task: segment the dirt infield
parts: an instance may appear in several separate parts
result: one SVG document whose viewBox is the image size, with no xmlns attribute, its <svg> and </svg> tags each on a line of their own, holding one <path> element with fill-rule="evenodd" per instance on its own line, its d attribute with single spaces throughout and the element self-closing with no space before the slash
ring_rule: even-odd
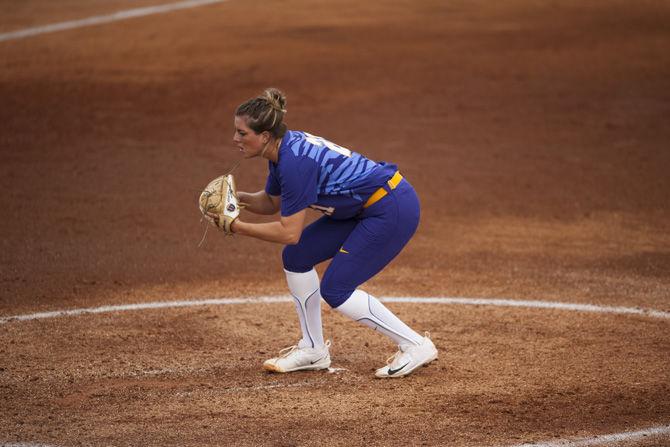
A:
<svg viewBox="0 0 670 447">
<path fill-rule="evenodd" d="M 197 246 L 204 229 L 195 203 L 199 190 L 238 159 L 232 144 L 232 112 L 238 103 L 271 85 L 287 92 L 289 126 L 321 135 L 376 159 L 396 162 L 418 191 L 422 204 L 422 225 L 407 249 L 365 289 L 382 296 L 452 296 L 554 301 L 670 311 L 670 32 L 670 6 L 665 1 L 424 1 L 336 2 L 232 0 L 218 4 L 0 43 L 0 202 L 5 218 L 0 221 L 0 316 L 131 303 L 287 294 L 278 245 L 210 232 L 202 249 Z M 411 377 L 392 381 L 374 380 L 373 373 L 395 349 L 385 339 L 324 309 L 325 334 L 333 340 L 333 373 L 267 374 L 259 368 L 264 359 L 296 341 L 299 329 L 292 304 L 279 302 L 117 312 L 0 323 L 0 444 L 77 445 L 395 445 L 506 446 L 635 431 L 670 425 L 670 320 L 651 316 L 589 313 L 566 310 L 408 303 L 388 304 L 417 329 L 431 331 L 441 358 Z M 0 33 L 162 2 L 120 0 L 51 2 L 0 2 Z M 264 184 L 266 164 L 253 159 L 237 169 L 240 190 L 260 189 Z M 670 429 L 660 434 L 627 438 L 616 446 L 670 446 Z"/>
</svg>

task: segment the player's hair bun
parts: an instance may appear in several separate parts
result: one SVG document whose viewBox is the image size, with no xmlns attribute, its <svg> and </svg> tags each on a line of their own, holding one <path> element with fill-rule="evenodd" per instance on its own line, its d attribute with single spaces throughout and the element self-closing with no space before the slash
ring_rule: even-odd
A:
<svg viewBox="0 0 670 447">
<path fill-rule="evenodd" d="M 286 114 L 286 97 L 279 89 L 273 88 L 266 88 L 262 95 L 258 96 L 247 101 L 239 106 L 236 111 L 236 116 L 246 117 L 246 122 L 249 127 L 257 133 L 268 131 L 276 138 L 281 138 L 287 132 L 287 126 L 283 122 L 284 115 Z"/>
<path fill-rule="evenodd" d="M 274 88 L 268 88 L 264 91 L 263 95 L 268 102 L 269 102 L 273 109 L 284 114 L 288 112 L 286 110 L 286 98 L 284 94 L 278 89 Z"/>
</svg>

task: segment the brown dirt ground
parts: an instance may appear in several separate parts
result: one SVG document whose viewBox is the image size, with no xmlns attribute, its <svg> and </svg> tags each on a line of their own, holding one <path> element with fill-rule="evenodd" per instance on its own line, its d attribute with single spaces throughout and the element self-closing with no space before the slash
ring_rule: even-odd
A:
<svg viewBox="0 0 670 447">
<path fill-rule="evenodd" d="M 246 0 L 0 43 L 0 206 L 5 217 L 0 222 L 0 316 L 101 305 L 210 297 L 286 294 L 277 245 L 210 233 L 204 248 L 196 247 L 203 230 L 195 203 L 198 190 L 237 159 L 230 142 L 234 106 L 271 84 L 289 94 L 289 126 L 319 134 L 374 158 L 397 162 L 419 192 L 423 211 L 420 230 L 401 256 L 365 288 L 379 295 L 497 297 L 588 303 L 670 310 L 670 30 L 670 6 L 666 1 L 426 1 L 332 2 Z M 297 324 L 290 304 L 250 304 L 70 317 L 0 325 L 0 442 L 35 442 L 59 445 L 447 445 L 452 446 L 499 445 L 627 431 L 670 423 L 670 339 L 667 320 L 646 317 L 507 308 L 396 304 L 390 306 L 416 328 L 431 331 L 442 357 L 416 375 L 397 381 L 375 381 L 371 373 L 394 349 L 385 339 L 325 309 L 324 322 L 339 373 L 265 374 L 259 367 L 263 359 L 296 340 Z M 0 2 L 0 32 L 149 4 L 127 0 L 51 2 Z M 257 160 L 244 163 L 238 172 L 240 189 L 261 189 L 266 166 Z M 638 446 L 670 445 L 667 435 L 634 443 Z"/>
</svg>

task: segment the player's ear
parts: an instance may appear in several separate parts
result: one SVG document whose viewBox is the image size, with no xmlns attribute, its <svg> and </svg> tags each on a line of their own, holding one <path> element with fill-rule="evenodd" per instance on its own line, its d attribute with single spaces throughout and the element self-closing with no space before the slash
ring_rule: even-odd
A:
<svg viewBox="0 0 670 447">
<path fill-rule="evenodd" d="M 267 144 L 269 141 L 271 136 L 269 131 L 264 131 L 261 133 L 261 137 L 263 144 Z"/>
</svg>

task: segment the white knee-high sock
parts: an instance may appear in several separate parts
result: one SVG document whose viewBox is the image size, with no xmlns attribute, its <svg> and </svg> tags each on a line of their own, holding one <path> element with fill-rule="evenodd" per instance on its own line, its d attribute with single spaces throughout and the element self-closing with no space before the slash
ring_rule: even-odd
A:
<svg viewBox="0 0 670 447">
<path fill-rule="evenodd" d="M 320 282 L 316 271 L 313 269 L 304 273 L 296 273 L 285 270 L 288 285 L 290 292 L 293 297 L 300 322 L 302 333 L 302 338 L 298 345 L 300 347 L 320 347 L 324 345 L 321 316 L 321 307 Z"/>
<path fill-rule="evenodd" d="M 357 289 L 344 303 L 335 309 L 348 317 L 384 334 L 389 337 L 400 346 L 411 344 L 417 345 L 421 343 L 423 338 L 403 322 L 377 299 L 364 291 Z"/>
</svg>

